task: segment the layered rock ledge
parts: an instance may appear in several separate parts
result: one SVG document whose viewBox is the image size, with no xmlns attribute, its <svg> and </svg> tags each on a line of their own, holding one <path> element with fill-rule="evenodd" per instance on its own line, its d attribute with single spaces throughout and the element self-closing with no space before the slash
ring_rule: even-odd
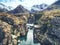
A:
<svg viewBox="0 0 60 45">
<path fill-rule="evenodd" d="M 20 14 L 21 15 L 16 15 L 5 13 L 0 13 L 0 45 L 17 45 L 19 41 L 18 38 L 19 37 L 22 35 L 23 36 L 25 36 L 28 30 L 27 31 L 26 25 L 28 17 L 29 14 L 22 15 Z"/>
</svg>

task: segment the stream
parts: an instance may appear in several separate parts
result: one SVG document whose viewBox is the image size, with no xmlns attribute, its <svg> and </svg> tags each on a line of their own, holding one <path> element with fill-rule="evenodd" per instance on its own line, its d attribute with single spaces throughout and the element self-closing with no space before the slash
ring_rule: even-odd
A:
<svg viewBox="0 0 60 45">
<path fill-rule="evenodd" d="M 30 27 L 31 24 L 27 26 L 30 28 L 28 28 L 28 32 L 26 37 L 22 37 L 20 38 L 21 42 L 17 45 L 40 45 L 40 43 L 34 43 L 33 39 L 34 41 L 33 36 L 33 30 L 35 29 L 31 28 Z"/>
</svg>

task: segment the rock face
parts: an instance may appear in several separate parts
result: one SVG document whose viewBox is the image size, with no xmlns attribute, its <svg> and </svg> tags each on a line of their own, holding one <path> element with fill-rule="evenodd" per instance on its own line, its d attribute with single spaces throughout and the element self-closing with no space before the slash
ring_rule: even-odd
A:
<svg viewBox="0 0 60 45">
<path fill-rule="evenodd" d="M 0 40 L 1 39 L 0 43 L 3 45 L 7 45 L 7 41 L 9 45 L 10 44 L 12 43 L 11 32 L 11 25 L 9 25 L 9 24 L 5 22 L 0 20 L 0 24 L 1 34 L 0 38 L 1 36 Z"/>
<path fill-rule="evenodd" d="M 27 20 L 28 17 L 26 15 L 28 14 L 18 16 L 10 14 L 4 13 L 0 13 L 0 45 L 17 45 L 18 41 L 18 37 L 20 37 L 20 35 L 25 36 L 27 32 L 26 24 Z M 24 18 L 25 16 L 26 18 L 27 19 Z"/>
<path fill-rule="evenodd" d="M 35 39 L 39 40 L 37 41 L 41 43 L 41 45 L 60 45 L 60 14 L 59 16 L 60 12 L 59 14 L 60 11 L 58 10 L 52 10 L 50 11 L 44 12 L 44 15 L 41 17 L 39 21 L 40 27 L 38 30 L 37 27 L 34 31 L 34 35 Z M 35 41 L 36 41 L 37 40 L 35 40 Z"/>
</svg>

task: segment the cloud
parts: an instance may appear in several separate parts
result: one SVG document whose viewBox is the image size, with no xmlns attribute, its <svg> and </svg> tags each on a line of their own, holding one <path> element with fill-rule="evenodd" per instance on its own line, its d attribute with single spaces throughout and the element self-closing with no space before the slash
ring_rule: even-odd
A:
<svg viewBox="0 0 60 45">
<path fill-rule="evenodd" d="M 50 5 L 56 1 L 58 0 L 24 0 L 24 2 L 20 3 L 27 8 L 32 9 L 30 8 L 34 5 L 39 5 L 43 3 L 45 3 L 49 5 Z"/>
<path fill-rule="evenodd" d="M 18 0 L 6 0 L 8 1 L 2 0 L 4 1 L 0 3 L 2 3 L 6 5 L 6 6 L 10 6 L 14 8 L 13 9 L 17 7 L 19 5 L 20 5 L 21 2 Z"/>
<path fill-rule="evenodd" d="M 1 2 L 8 6 L 13 6 L 11 7 L 15 8 L 19 5 L 21 4 L 22 5 L 26 8 L 28 9 L 32 9 L 31 8 L 33 5 L 37 5 L 38 3 L 38 5 L 44 3 L 48 4 L 49 5 L 50 5 L 54 2 L 58 0 L 1 0 Z"/>
<path fill-rule="evenodd" d="M 25 0 L 20 0 L 22 2 Z"/>
</svg>

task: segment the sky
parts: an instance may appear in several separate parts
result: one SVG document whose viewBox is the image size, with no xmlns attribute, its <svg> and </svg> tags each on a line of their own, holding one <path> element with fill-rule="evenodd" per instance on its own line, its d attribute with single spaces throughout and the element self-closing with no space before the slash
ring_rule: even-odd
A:
<svg viewBox="0 0 60 45">
<path fill-rule="evenodd" d="M 49 5 L 50 5 L 58 0 L 0 0 L 0 3 L 2 3 L 8 6 L 10 6 L 14 8 L 15 8 L 19 5 L 23 5 L 25 8 L 30 9 L 32 9 L 30 8 L 34 5 L 39 5 L 43 3 L 45 3 Z"/>
</svg>

